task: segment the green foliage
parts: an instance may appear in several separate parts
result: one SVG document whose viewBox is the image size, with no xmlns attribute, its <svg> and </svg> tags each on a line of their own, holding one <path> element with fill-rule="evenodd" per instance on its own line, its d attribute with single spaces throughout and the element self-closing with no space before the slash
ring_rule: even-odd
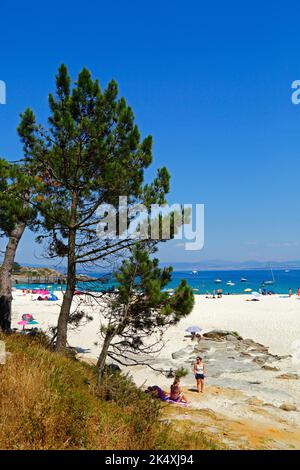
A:
<svg viewBox="0 0 300 470">
<path fill-rule="evenodd" d="M 185 367 L 182 367 L 178 368 L 175 372 L 175 377 L 176 379 L 180 379 L 186 376 L 188 373 L 187 369 L 183 368 Z"/>
<path fill-rule="evenodd" d="M 107 326 L 102 332 L 105 336 L 105 342 L 100 356 L 103 360 L 104 349 L 109 341 L 109 356 L 118 359 L 125 357 L 128 364 L 128 352 L 144 355 L 159 351 L 162 345 L 163 333 L 170 325 L 174 325 L 191 312 L 194 304 L 194 296 L 192 290 L 184 281 L 175 289 L 174 295 L 170 296 L 164 289 L 171 279 L 172 268 L 168 267 L 163 269 L 159 268 L 158 259 L 151 259 L 145 245 L 141 244 L 133 248 L 130 258 L 124 261 L 116 275 L 119 286 L 115 299 L 109 298 L 103 314 L 108 321 Z M 138 363 L 141 358 L 137 357 L 134 362 Z"/>
<path fill-rule="evenodd" d="M 12 231 L 13 231 L 17 223 L 22 222 L 32 228 L 36 213 L 35 209 L 29 204 L 35 183 L 35 177 L 31 175 L 28 169 L 23 165 L 12 164 L 3 159 L 0 159 L 0 232 L 8 237 Z"/>
<path fill-rule="evenodd" d="M 162 410 L 160 401 L 152 398 L 134 385 L 129 379 L 121 375 L 106 377 L 101 388 L 96 388 L 96 369 L 88 364 L 53 353 L 48 349 L 45 340 L 37 336 L 33 338 L 27 335 L 14 334 L 5 337 L 0 334 L 0 340 L 5 340 L 7 350 L 12 354 L 5 365 L 1 365 L 0 374 L 1 399 L 0 404 L 0 448 L 8 450 L 50 450 L 58 449 L 69 450 L 122 449 L 126 450 L 155 449 L 175 449 L 212 448 L 216 445 L 200 434 L 186 430 L 181 433 L 178 427 L 167 426 L 160 421 Z"/>
<path fill-rule="evenodd" d="M 141 245 L 137 245 L 132 251 L 132 255 L 129 259 L 124 261 L 118 273 L 116 273 L 116 278 L 119 284 L 119 293 L 116 301 L 112 304 L 112 308 L 122 308 L 126 305 L 129 309 L 128 320 L 132 321 L 136 328 L 163 326 L 170 323 L 175 324 L 183 317 L 189 314 L 192 310 L 194 303 L 194 296 L 191 289 L 184 279 L 176 289 L 172 298 L 164 289 L 171 280 L 172 271 L 172 267 L 159 268 L 159 260 L 155 258 L 151 259 L 147 249 Z"/>
<path fill-rule="evenodd" d="M 19 263 L 15 262 L 13 264 L 13 274 L 19 274 L 21 270 L 21 265 Z"/>
</svg>

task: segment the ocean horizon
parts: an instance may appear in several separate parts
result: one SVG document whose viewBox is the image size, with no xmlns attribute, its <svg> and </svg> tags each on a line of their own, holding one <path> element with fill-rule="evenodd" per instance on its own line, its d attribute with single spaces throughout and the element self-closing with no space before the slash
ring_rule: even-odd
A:
<svg viewBox="0 0 300 470">
<path fill-rule="evenodd" d="M 250 289 L 258 292 L 260 288 L 276 294 L 287 294 L 290 288 L 295 293 L 300 286 L 300 269 L 292 269 L 288 270 L 282 269 L 274 269 L 272 274 L 271 270 L 267 269 L 227 270 L 220 269 L 216 270 L 203 270 L 199 271 L 187 270 L 173 270 L 172 279 L 166 288 L 171 289 L 176 288 L 183 278 L 194 290 L 194 294 L 202 294 L 211 293 L 221 287 L 223 294 L 241 294 L 245 293 L 245 289 Z M 116 286 L 116 282 L 112 279 L 110 274 L 99 272 L 82 272 L 82 274 L 97 278 L 102 278 L 108 275 L 108 282 L 100 286 L 93 282 L 78 282 L 76 287 L 80 290 L 88 290 L 99 291 Z M 15 286 L 19 289 L 26 288 L 38 288 L 38 284 L 20 284 Z M 52 289 L 63 288 L 65 286 L 51 285 Z M 231 285 L 226 284 L 230 281 Z M 222 282 L 216 282 L 217 280 Z"/>
</svg>

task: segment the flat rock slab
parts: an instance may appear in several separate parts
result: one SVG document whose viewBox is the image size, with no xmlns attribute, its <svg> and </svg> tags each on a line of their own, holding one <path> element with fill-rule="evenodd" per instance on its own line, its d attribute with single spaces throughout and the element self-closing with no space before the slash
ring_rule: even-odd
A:
<svg viewBox="0 0 300 470">
<path fill-rule="evenodd" d="M 279 407 L 281 410 L 288 411 L 297 411 L 297 407 L 295 405 L 291 404 L 283 403 L 285 404 L 283 404 Z"/>
<path fill-rule="evenodd" d="M 286 374 L 282 374 L 276 377 L 277 379 L 290 380 L 298 380 L 300 377 L 298 374 L 294 373 L 284 373 Z"/>
</svg>

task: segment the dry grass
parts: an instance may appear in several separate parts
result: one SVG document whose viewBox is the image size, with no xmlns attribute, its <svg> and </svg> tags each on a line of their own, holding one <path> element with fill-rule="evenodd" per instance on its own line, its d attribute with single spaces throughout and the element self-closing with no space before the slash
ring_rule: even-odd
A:
<svg viewBox="0 0 300 470">
<path fill-rule="evenodd" d="M 100 390 L 95 389 L 95 369 L 88 365 L 49 351 L 41 341 L 19 334 L 0 338 L 5 341 L 7 350 L 12 354 L 5 365 L 0 365 L 0 449 L 126 449 L 130 450 L 149 449 L 216 449 L 215 443 L 207 440 L 203 434 L 179 433 L 171 427 L 159 422 L 161 410 L 160 403 L 139 390 L 123 376 L 110 377 Z"/>
</svg>

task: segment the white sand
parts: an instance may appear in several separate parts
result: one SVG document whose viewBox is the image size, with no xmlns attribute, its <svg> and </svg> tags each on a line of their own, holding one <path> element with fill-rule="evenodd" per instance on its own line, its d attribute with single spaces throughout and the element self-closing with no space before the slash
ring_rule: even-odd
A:
<svg viewBox="0 0 300 470">
<path fill-rule="evenodd" d="M 300 352 L 300 301 L 294 296 L 290 298 L 277 295 L 271 296 L 261 296 L 259 302 L 245 301 L 251 297 L 245 295 L 224 296 L 220 299 L 207 299 L 203 296 L 195 296 L 195 306 L 191 314 L 176 326 L 170 328 L 165 335 L 166 345 L 160 353 L 160 358 L 169 358 L 171 353 L 179 350 L 187 344 L 184 338 L 186 328 L 191 325 L 198 325 L 206 331 L 213 329 L 226 329 L 236 331 L 245 338 L 250 338 L 270 347 L 270 353 L 283 355 L 288 354 L 293 354 L 295 364 L 300 363 L 300 353 L 297 359 L 297 347 Z M 62 293 L 56 292 L 59 298 L 59 302 L 32 301 L 30 293 L 23 297 L 21 290 L 14 293 L 12 326 L 20 328 L 17 324 L 23 313 L 31 313 L 39 323 L 39 327 L 45 331 L 52 325 L 56 325 L 61 303 Z M 82 326 L 76 331 L 69 330 L 69 342 L 72 346 L 85 349 L 87 357 L 97 357 L 99 350 L 99 345 L 93 344 L 102 340 L 99 335 L 100 315 L 97 308 L 93 309 L 89 306 L 84 307 L 93 317 L 93 321 Z M 74 307 L 79 300 L 75 299 Z"/>
</svg>

